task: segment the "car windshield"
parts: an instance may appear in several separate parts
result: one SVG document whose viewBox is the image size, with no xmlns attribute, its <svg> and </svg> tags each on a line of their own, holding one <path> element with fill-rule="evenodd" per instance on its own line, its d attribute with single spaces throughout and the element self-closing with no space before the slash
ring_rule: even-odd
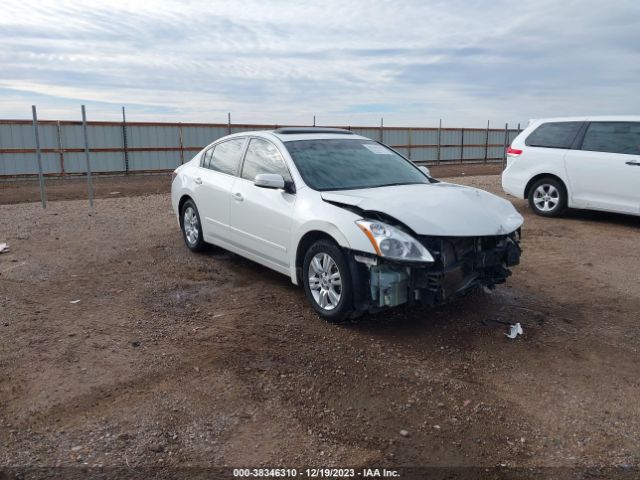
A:
<svg viewBox="0 0 640 480">
<path fill-rule="evenodd" d="M 310 140 L 289 141 L 285 144 L 297 168 L 306 184 L 318 191 L 372 188 L 394 185 L 417 184 L 430 184 L 429 179 L 411 163 L 385 146 L 374 141 L 362 139 L 318 139 Z"/>
</svg>

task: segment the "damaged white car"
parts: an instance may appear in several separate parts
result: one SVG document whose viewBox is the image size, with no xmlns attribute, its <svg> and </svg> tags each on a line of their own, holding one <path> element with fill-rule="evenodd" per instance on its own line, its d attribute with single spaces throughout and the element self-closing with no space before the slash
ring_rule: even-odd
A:
<svg viewBox="0 0 640 480">
<path fill-rule="evenodd" d="M 210 244 L 217 245 L 289 276 L 294 284 L 302 284 L 310 303 L 319 315 L 329 321 L 341 321 L 363 313 L 404 304 L 434 306 L 482 286 L 491 288 L 505 281 L 520 258 L 520 229 L 523 219 L 510 202 L 482 190 L 437 181 L 430 176 L 427 169 L 418 167 L 389 147 L 346 130 L 314 128 L 283 128 L 273 131 L 244 132 L 227 136 L 206 147 L 190 161 L 174 170 L 172 184 L 172 203 L 187 246 L 195 252 Z"/>
</svg>

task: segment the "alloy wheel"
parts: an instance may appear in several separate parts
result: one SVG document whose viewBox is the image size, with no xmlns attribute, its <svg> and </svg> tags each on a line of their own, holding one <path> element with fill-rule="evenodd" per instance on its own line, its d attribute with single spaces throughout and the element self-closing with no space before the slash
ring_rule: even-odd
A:
<svg viewBox="0 0 640 480">
<path fill-rule="evenodd" d="M 560 193 L 554 185 L 548 184 L 541 184 L 535 189 L 533 196 L 533 202 L 537 209 L 543 212 L 550 212 L 556 209 L 560 203 L 561 198 Z"/>
<path fill-rule="evenodd" d="M 199 224 L 197 215 L 194 209 L 190 205 L 184 210 L 183 221 L 183 225 L 186 239 L 189 245 L 194 245 L 197 243 L 199 234 Z"/>
<path fill-rule="evenodd" d="M 323 309 L 329 311 L 334 309 L 339 304 L 342 294 L 342 281 L 340 272 L 336 263 L 330 255 L 321 251 L 313 257 L 310 263 L 308 278 L 310 291 L 316 303 Z"/>
</svg>

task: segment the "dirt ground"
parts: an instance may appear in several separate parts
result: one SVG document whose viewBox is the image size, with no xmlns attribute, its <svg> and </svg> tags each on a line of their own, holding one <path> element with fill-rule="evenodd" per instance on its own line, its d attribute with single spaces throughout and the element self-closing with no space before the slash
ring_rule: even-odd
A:
<svg viewBox="0 0 640 480">
<path fill-rule="evenodd" d="M 545 219 L 532 215 L 523 201 L 511 199 L 525 217 L 522 263 L 507 283 L 492 294 L 478 292 L 435 310 L 393 310 L 338 327 L 321 321 L 307 304 L 302 289 L 294 287 L 287 278 L 218 248 L 203 254 L 191 254 L 184 245 L 166 194 L 98 199 L 92 213 L 85 200 L 55 201 L 44 211 L 37 202 L 0 206 L 0 242 L 8 241 L 11 251 L 0 256 L 0 466 L 121 466 L 126 474 L 144 467 L 224 467 L 395 467 L 399 466 L 528 468 L 535 467 L 614 467 L 627 471 L 640 465 L 640 332 L 640 218 L 589 212 L 572 212 L 562 219 Z M 498 175 L 454 179 L 501 194 Z M 502 322 L 521 322 L 525 335 L 511 341 Z"/>
<path fill-rule="evenodd" d="M 171 173 L 158 174 L 109 176 L 99 175 L 92 178 L 95 198 L 112 198 L 122 196 L 147 195 L 157 193 L 169 193 Z M 45 178 L 45 188 L 48 201 L 78 199 L 88 199 L 88 185 L 86 177 L 79 176 L 67 177 L 50 176 Z M 0 180 L 0 205 L 40 201 L 40 192 L 38 179 L 26 178 L 15 180 Z M 501 164 L 467 164 L 453 163 L 449 165 L 430 166 L 433 175 L 439 177 L 453 177 L 477 175 L 499 174 L 502 170 Z"/>
</svg>

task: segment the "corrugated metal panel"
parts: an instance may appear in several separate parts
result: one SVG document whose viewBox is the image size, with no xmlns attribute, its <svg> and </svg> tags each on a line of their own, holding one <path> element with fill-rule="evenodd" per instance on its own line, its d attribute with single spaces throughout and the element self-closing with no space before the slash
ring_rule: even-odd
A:
<svg viewBox="0 0 640 480">
<path fill-rule="evenodd" d="M 486 131 L 468 130 L 464 130 L 464 145 L 471 144 L 478 144 L 485 145 Z"/>
<path fill-rule="evenodd" d="M 391 130 L 384 132 L 384 143 L 391 145 L 405 145 L 409 144 L 409 139 L 408 130 Z"/>
<path fill-rule="evenodd" d="M 436 145 L 438 142 L 438 131 L 433 131 L 417 130 L 412 131 L 412 145 Z"/>
<path fill-rule="evenodd" d="M 441 130 L 441 145 L 460 145 L 461 141 L 462 135 L 460 130 Z"/>
<path fill-rule="evenodd" d="M 91 171 L 96 173 L 101 172 L 109 172 L 124 171 L 124 160 L 121 153 L 109 152 L 104 153 L 100 152 L 91 152 L 90 157 Z M 86 173 L 86 158 L 84 152 L 77 153 L 75 152 L 68 152 L 64 153 L 65 173 Z"/>
<path fill-rule="evenodd" d="M 458 147 L 442 147 L 441 150 L 441 161 L 446 161 L 459 160 L 460 154 L 460 148 Z"/>
<path fill-rule="evenodd" d="M 489 147 L 488 152 L 488 158 L 500 158 L 504 157 L 505 151 L 505 149 L 501 146 L 499 147 Z"/>
<path fill-rule="evenodd" d="M 419 147 L 417 148 L 412 148 L 412 155 L 411 159 L 418 162 L 421 161 L 435 161 L 437 158 L 437 148 L 431 148 Z"/>
<path fill-rule="evenodd" d="M 13 153 L 0 155 L 0 175 L 15 176 L 13 175 L 38 174 L 38 166 L 35 153 L 31 154 Z M 43 173 L 47 174 L 54 173 L 59 173 L 59 158 L 57 154 L 51 153 L 43 153 L 42 156 Z"/>
<path fill-rule="evenodd" d="M 463 152 L 463 160 L 483 160 L 485 151 L 484 147 L 464 147 Z"/>
<path fill-rule="evenodd" d="M 129 165 L 131 171 L 142 170 L 158 170 L 171 169 L 180 165 L 180 153 L 178 149 L 173 151 L 143 152 L 131 152 L 129 155 Z"/>
<path fill-rule="evenodd" d="M 164 147 L 179 147 L 180 143 L 179 130 L 178 126 L 159 127 L 161 126 L 127 126 L 127 139 L 128 147 L 134 148 L 155 147 L 153 148 Z"/>
<path fill-rule="evenodd" d="M 183 137 L 183 147 L 197 147 L 201 148 L 226 135 L 227 135 L 227 127 L 182 127 Z"/>
<path fill-rule="evenodd" d="M 35 148 L 34 131 L 32 125 L 21 125 L 9 124 L 7 125 L 0 125 L 0 148 Z"/>
</svg>

